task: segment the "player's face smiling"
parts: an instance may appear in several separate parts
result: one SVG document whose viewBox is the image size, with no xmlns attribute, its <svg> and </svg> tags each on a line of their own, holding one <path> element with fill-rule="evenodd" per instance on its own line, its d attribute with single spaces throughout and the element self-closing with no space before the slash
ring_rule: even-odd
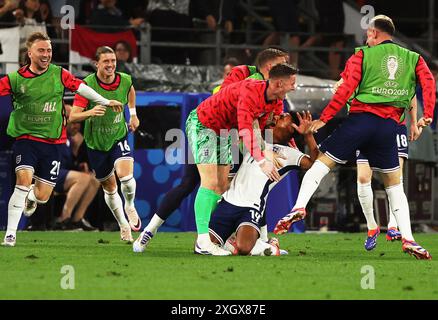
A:
<svg viewBox="0 0 438 320">
<path fill-rule="evenodd" d="M 45 71 L 48 67 L 51 61 L 52 55 L 52 51 L 51 42 L 46 40 L 40 40 L 34 42 L 28 52 L 29 57 L 31 62 L 31 66 L 34 71 L 40 72 Z"/>
<path fill-rule="evenodd" d="M 115 72 L 116 66 L 116 58 L 115 54 L 111 53 L 104 53 L 100 55 L 99 60 L 97 64 L 98 73 L 105 78 L 113 76 Z"/>
<path fill-rule="evenodd" d="M 287 92 L 292 91 L 295 89 L 296 79 L 296 75 L 293 75 L 286 79 L 281 79 L 281 81 L 279 85 L 279 89 L 277 93 L 277 97 L 275 98 L 282 100 L 284 99 Z"/>
</svg>

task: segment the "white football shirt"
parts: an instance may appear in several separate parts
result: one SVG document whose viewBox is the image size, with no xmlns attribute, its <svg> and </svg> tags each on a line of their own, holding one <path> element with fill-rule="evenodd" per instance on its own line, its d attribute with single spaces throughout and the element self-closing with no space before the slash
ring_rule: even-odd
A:
<svg viewBox="0 0 438 320">
<path fill-rule="evenodd" d="M 269 192 L 277 183 L 276 181 L 271 181 L 264 173 L 251 155 L 248 152 L 244 157 L 241 165 L 230 185 L 229 190 L 224 193 L 223 198 L 228 202 L 236 206 L 253 208 L 262 213 L 265 209 L 267 196 Z M 266 149 L 272 150 L 284 156 L 285 159 L 279 159 L 283 167 L 278 170 L 282 179 L 293 169 L 297 169 L 303 157 L 307 156 L 297 149 L 287 146 L 266 144 Z"/>
</svg>

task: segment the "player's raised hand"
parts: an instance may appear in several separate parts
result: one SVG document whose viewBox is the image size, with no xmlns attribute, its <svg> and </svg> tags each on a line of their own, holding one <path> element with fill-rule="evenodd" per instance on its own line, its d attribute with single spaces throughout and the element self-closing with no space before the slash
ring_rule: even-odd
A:
<svg viewBox="0 0 438 320">
<path fill-rule="evenodd" d="M 271 181 L 277 181 L 277 183 L 280 179 L 280 176 L 276 169 L 274 163 L 266 159 L 264 159 L 259 165 L 261 169 L 268 177 Z"/>
<path fill-rule="evenodd" d="M 109 100 L 109 104 L 108 107 L 109 107 L 115 112 L 119 112 L 123 111 L 123 104 L 120 102 L 116 100 Z"/>
<path fill-rule="evenodd" d="M 298 112 L 296 113 L 299 121 L 299 126 L 294 123 L 292 125 L 296 131 L 300 134 L 307 134 L 311 133 L 310 128 L 312 124 L 312 116 L 310 112 L 311 111 L 302 111 L 302 115 Z"/>
<path fill-rule="evenodd" d="M 326 123 L 318 119 L 313 121 L 311 126 L 310 127 L 310 132 L 315 133 L 321 128 L 326 125 Z"/>
<path fill-rule="evenodd" d="M 96 105 L 95 107 L 90 110 L 89 110 L 91 118 L 92 117 L 99 117 L 104 115 L 107 107 L 100 105 Z"/>
<path fill-rule="evenodd" d="M 138 118 L 137 115 L 131 115 L 130 118 L 129 124 L 128 126 L 130 131 L 132 132 L 136 131 L 139 126 L 140 123 Z"/>
</svg>

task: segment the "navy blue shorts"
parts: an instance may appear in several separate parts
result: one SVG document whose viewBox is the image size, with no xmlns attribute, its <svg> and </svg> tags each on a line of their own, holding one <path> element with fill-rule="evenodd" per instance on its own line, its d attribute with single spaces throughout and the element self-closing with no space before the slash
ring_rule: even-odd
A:
<svg viewBox="0 0 438 320">
<path fill-rule="evenodd" d="M 398 150 L 398 157 L 408 159 L 408 138 L 407 129 L 406 125 L 400 124 L 398 125 L 397 126 L 397 134 L 396 139 Z M 359 151 L 358 150 L 357 163 L 368 163 L 368 161 L 366 157 Z"/>
<path fill-rule="evenodd" d="M 364 112 L 351 114 L 348 117 L 330 136 L 321 143 L 320 151 L 332 160 L 340 164 L 344 164 L 349 160 L 356 158 L 356 151 L 360 150 L 367 159 L 371 168 L 376 171 L 385 172 L 391 172 L 399 169 L 399 163 L 396 139 L 396 131 L 397 123 L 391 119 L 385 119 L 373 114 Z"/>
<path fill-rule="evenodd" d="M 248 225 L 254 227 L 260 234 L 259 222 L 262 218 L 260 213 L 256 210 L 252 208 L 235 206 L 222 199 L 213 213 L 210 220 L 209 227 L 210 232 L 216 237 L 219 242 L 223 245 L 233 232 L 237 231 L 238 228 L 243 225 Z"/>
<path fill-rule="evenodd" d="M 96 179 L 101 182 L 107 180 L 114 172 L 114 168 L 116 163 L 121 160 L 134 160 L 131 155 L 131 151 L 127 141 L 126 136 L 125 138 L 115 143 L 113 147 L 108 151 L 100 151 L 91 149 L 87 147 L 87 151 L 90 165 L 91 169 L 95 172 Z"/>
<path fill-rule="evenodd" d="M 61 168 L 59 172 L 58 179 L 56 183 L 56 185 L 54 189 L 55 192 L 62 193 L 66 192 L 64 185 L 65 183 L 66 178 L 70 170 L 65 169 Z"/>
<path fill-rule="evenodd" d="M 57 181 L 61 164 L 61 145 L 57 144 L 51 144 L 25 139 L 20 140 L 16 140 L 12 147 L 14 156 L 15 166 L 15 170 L 16 172 L 22 169 L 32 170 L 34 179 L 36 180 L 54 187 Z"/>
</svg>

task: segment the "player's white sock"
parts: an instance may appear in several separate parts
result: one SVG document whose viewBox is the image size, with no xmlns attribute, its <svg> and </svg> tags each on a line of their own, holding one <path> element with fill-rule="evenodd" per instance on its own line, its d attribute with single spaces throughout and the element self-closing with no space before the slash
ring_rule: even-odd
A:
<svg viewBox="0 0 438 320">
<path fill-rule="evenodd" d="M 391 209 L 391 204 L 389 203 L 389 216 L 388 229 L 391 228 L 396 228 L 398 227 L 396 218 Z M 403 186 L 403 178 L 401 175 L 400 180 L 400 182 Z M 389 202 L 389 198 L 388 201 Z"/>
<path fill-rule="evenodd" d="M 314 193 L 317 189 L 322 179 L 330 172 L 330 168 L 320 161 L 316 160 L 310 169 L 308 170 L 304 176 L 294 208 L 305 208 L 310 200 Z"/>
<path fill-rule="evenodd" d="M 134 205 L 134 201 L 136 189 L 136 181 L 133 176 L 134 175 L 129 175 L 120 179 L 121 185 L 121 191 L 124 197 L 126 204 L 126 206 L 131 207 L 135 206 Z"/>
<path fill-rule="evenodd" d="M 38 204 L 44 204 L 48 202 L 48 200 L 43 201 L 38 199 L 37 199 L 34 193 L 34 188 L 30 190 L 27 196 L 29 201 L 36 202 Z"/>
<path fill-rule="evenodd" d="M 29 188 L 25 186 L 20 185 L 16 185 L 13 193 L 10 198 L 8 205 L 8 215 L 7 230 L 6 235 L 12 235 L 16 236 L 16 233 L 21 216 L 24 208 L 26 195 L 28 194 Z"/>
<path fill-rule="evenodd" d="M 260 239 L 265 242 L 268 242 L 269 238 L 268 240 L 268 233 L 267 224 L 266 224 L 260 227 Z"/>
<path fill-rule="evenodd" d="M 255 256 L 264 256 L 265 254 L 265 250 L 267 249 L 271 250 L 271 255 L 275 254 L 275 252 L 276 248 L 269 244 L 263 241 L 259 238 L 256 242 L 250 253 L 250 255 Z"/>
<path fill-rule="evenodd" d="M 204 234 L 198 234 L 197 239 L 197 244 L 202 248 L 208 248 L 209 246 L 213 244 L 210 238 L 209 232 Z"/>
<path fill-rule="evenodd" d="M 412 234 L 411 227 L 410 219 L 409 206 L 408 201 L 403 189 L 403 184 L 400 184 L 386 188 L 385 188 L 392 211 L 394 214 L 400 230 L 401 234 L 404 239 L 414 241 L 414 238 Z"/>
<path fill-rule="evenodd" d="M 158 229 L 165 221 L 162 219 L 156 214 L 154 214 L 148 225 L 144 229 L 150 232 L 154 235 L 156 234 Z"/>
<path fill-rule="evenodd" d="M 368 230 L 373 230 L 378 228 L 377 224 L 375 220 L 373 206 L 373 193 L 371 185 L 371 182 L 363 184 L 358 181 L 357 184 L 357 189 L 358 197 L 362 210 L 367 222 L 367 226 Z"/>
<path fill-rule="evenodd" d="M 110 209 L 113 214 L 119 225 L 119 227 L 129 227 L 129 224 L 124 215 L 122 199 L 118 193 L 116 188 L 114 192 L 109 192 L 104 189 L 104 198 L 107 205 Z"/>
</svg>

